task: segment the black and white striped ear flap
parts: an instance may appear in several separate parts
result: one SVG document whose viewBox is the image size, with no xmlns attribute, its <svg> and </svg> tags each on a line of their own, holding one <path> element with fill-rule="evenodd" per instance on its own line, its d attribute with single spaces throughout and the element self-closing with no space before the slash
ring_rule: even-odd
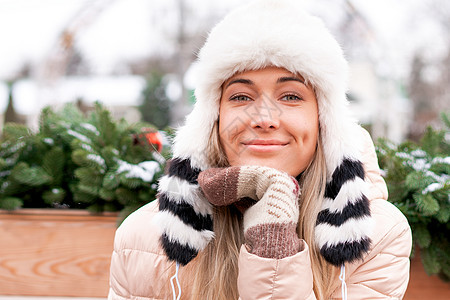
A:
<svg viewBox="0 0 450 300">
<path fill-rule="evenodd" d="M 199 251 L 203 250 L 214 237 L 212 217 L 212 206 L 203 196 L 197 181 L 198 175 L 201 170 L 193 168 L 189 159 L 174 158 L 169 162 L 168 173 L 161 178 L 159 182 L 159 210 L 154 220 L 161 230 L 161 244 L 169 260 L 175 261 L 183 266 L 189 263 L 192 259 L 196 257 Z"/>
<path fill-rule="evenodd" d="M 369 235 L 372 229 L 372 221 L 366 189 L 367 184 L 364 180 L 365 174 L 362 162 L 355 159 L 344 158 L 334 171 L 331 176 L 326 185 L 325 195 L 321 210 L 318 215 L 315 231 L 316 241 L 322 256 L 330 263 L 336 266 L 340 266 L 345 263 L 354 261 L 362 258 L 369 249 L 371 241 Z"/>
<path fill-rule="evenodd" d="M 330 263 L 337 266 L 360 259 L 369 249 L 371 243 L 369 236 L 372 226 L 372 221 L 366 190 L 364 169 L 360 160 L 344 158 L 335 170 L 326 185 L 325 196 L 321 210 L 318 215 L 315 232 L 317 244 L 323 257 Z M 161 244 L 169 260 L 177 262 L 181 265 L 185 265 L 197 256 L 198 252 L 204 249 L 214 237 L 211 204 L 204 198 L 197 181 L 200 170 L 191 167 L 190 159 L 174 158 L 169 164 L 168 173 L 161 178 L 159 184 L 159 211 L 154 220 L 161 229 Z"/>
</svg>

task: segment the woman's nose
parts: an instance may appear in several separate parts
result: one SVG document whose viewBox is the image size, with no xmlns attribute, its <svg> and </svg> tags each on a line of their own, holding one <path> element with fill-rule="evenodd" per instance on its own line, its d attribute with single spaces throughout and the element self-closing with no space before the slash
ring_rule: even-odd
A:
<svg viewBox="0 0 450 300">
<path fill-rule="evenodd" d="M 279 128 L 280 115 L 280 111 L 275 107 L 273 102 L 267 99 L 265 99 L 259 103 L 255 103 L 252 107 L 249 112 L 250 120 L 250 126 L 255 129 L 259 128 L 265 130 L 271 129 L 275 129 Z"/>
</svg>

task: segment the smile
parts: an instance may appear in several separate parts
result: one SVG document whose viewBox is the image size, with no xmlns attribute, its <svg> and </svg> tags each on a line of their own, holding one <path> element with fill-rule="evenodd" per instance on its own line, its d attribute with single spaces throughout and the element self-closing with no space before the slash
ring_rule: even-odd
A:
<svg viewBox="0 0 450 300">
<path fill-rule="evenodd" d="M 289 143 L 277 140 L 255 140 L 257 139 L 248 141 L 242 143 L 247 149 L 258 152 L 270 152 L 279 150 L 286 146 Z"/>
</svg>

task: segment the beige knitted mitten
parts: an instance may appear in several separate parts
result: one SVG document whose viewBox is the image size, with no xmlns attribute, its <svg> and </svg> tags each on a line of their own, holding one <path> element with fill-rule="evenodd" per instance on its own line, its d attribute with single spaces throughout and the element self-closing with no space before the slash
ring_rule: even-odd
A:
<svg viewBox="0 0 450 300">
<path fill-rule="evenodd" d="M 229 205 L 237 202 L 241 199 L 248 197 L 258 201 L 244 212 L 243 224 L 245 240 L 250 252 L 262 257 L 278 259 L 293 255 L 300 250 L 300 240 L 296 232 L 299 210 L 298 198 L 299 194 L 299 187 L 296 179 L 286 173 L 268 167 L 254 166 L 243 166 L 239 167 L 217 168 L 205 170 L 199 174 L 198 181 L 208 201 L 217 206 Z"/>
</svg>

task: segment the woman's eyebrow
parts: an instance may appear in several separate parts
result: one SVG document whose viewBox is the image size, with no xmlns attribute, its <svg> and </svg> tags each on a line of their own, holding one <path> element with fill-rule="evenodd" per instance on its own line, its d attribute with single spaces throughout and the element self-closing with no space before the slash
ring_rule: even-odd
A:
<svg viewBox="0 0 450 300">
<path fill-rule="evenodd" d="M 278 77 L 277 83 L 282 83 L 290 81 L 295 81 L 299 82 L 303 84 L 305 84 L 305 81 L 297 77 L 280 77 L 279 79 Z"/>
<path fill-rule="evenodd" d="M 237 78 L 239 79 L 235 79 L 229 82 L 226 86 L 226 88 L 233 84 L 237 83 L 241 83 L 249 85 L 254 85 L 254 82 L 248 79 L 243 79 Z"/>
</svg>

